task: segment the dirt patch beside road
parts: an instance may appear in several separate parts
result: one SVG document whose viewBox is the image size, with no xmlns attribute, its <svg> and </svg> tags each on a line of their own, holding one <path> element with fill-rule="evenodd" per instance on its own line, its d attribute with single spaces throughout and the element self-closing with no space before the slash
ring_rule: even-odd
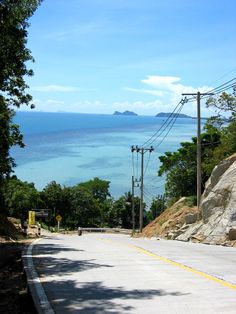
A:
<svg viewBox="0 0 236 314">
<path fill-rule="evenodd" d="M 36 313 L 30 296 L 27 290 L 27 281 L 23 271 L 22 256 L 21 256 L 24 249 L 33 241 L 36 236 L 33 229 L 31 232 L 31 238 L 24 238 L 19 222 L 13 218 L 8 218 L 1 215 L 0 218 L 0 314 L 16 314 L 20 313 L 27 314 L 34 314 Z"/>
<path fill-rule="evenodd" d="M 0 314 L 16 314 L 21 313 L 28 314 L 32 313 L 32 314 L 36 313 L 30 296 L 27 290 L 27 282 L 23 270 L 22 260 L 21 255 L 27 243 L 12 243 L 6 242 L 0 244 L 0 305 Z"/>
</svg>

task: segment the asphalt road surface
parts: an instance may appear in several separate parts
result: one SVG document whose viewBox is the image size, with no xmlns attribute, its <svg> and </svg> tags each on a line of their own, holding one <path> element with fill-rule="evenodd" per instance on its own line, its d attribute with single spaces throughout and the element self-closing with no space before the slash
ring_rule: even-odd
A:
<svg viewBox="0 0 236 314">
<path fill-rule="evenodd" d="M 48 300 L 55 313 L 158 313 L 176 314 L 213 313 L 236 313 L 236 249 L 224 247 L 181 242 L 149 239 L 134 239 L 124 235 L 100 234 L 69 235 L 60 235 L 42 239 L 33 246 L 33 261 Z"/>
</svg>

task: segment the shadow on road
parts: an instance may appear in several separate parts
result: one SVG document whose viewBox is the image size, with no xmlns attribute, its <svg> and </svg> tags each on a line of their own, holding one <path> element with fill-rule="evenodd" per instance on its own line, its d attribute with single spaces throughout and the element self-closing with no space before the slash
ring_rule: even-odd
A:
<svg viewBox="0 0 236 314">
<path fill-rule="evenodd" d="M 147 300 L 156 297 L 161 297 L 169 295 L 175 297 L 185 295 L 180 292 L 168 292 L 161 289 L 155 290 L 156 289 L 126 290 L 121 287 L 105 287 L 102 282 L 95 282 L 91 283 L 87 282 L 81 283 L 76 285 L 74 281 L 66 281 L 56 282 L 50 282 L 46 283 L 48 295 L 52 305 L 55 309 L 55 313 L 68 313 L 72 312 L 85 313 L 127 313 L 131 311 L 135 314 L 135 308 L 129 300 L 140 300 L 139 306 L 142 306 L 142 300 L 146 299 Z M 57 293 L 53 295 L 56 287 Z M 124 300 L 126 301 L 119 302 L 119 300 Z"/>
<path fill-rule="evenodd" d="M 76 249 L 69 247 L 58 246 L 54 244 L 37 244 L 34 248 L 33 258 L 34 264 L 39 275 L 44 277 L 46 276 L 50 276 L 54 275 L 59 276 L 63 276 L 67 274 L 75 273 L 95 268 L 108 267 L 112 267 L 114 266 L 94 262 L 94 259 L 86 260 L 83 259 L 83 250 Z M 65 252 L 66 250 L 68 253 L 68 258 L 64 258 L 60 257 L 60 252 Z M 76 253 L 77 258 L 70 259 L 70 256 Z"/>
<path fill-rule="evenodd" d="M 142 300 L 150 300 L 157 297 L 169 296 L 176 297 L 184 295 L 183 293 L 176 291 L 167 291 L 160 289 L 134 289 L 128 290 L 121 286 L 115 287 L 107 286 L 101 281 L 92 282 L 91 273 L 88 272 L 88 278 L 84 281 L 78 280 L 79 276 L 78 272 L 99 268 L 104 268 L 104 275 L 107 269 L 115 266 L 100 263 L 93 259 L 85 260 L 83 250 L 76 249 L 69 247 L 64 247 L 53 244 L 39 244 L 35 245 L 33 257 L 34 264 L 39 275 L 43 280 L 43 286 L 50 302 L 56 313 L 93 313 L 97 314 L 116 313 L 135 313 L 136 308 L 142 307 Z M 61 252 L 68 251 L 68 256 L 66 259 Z M 61 276 L 72 275 L 70 278 L 63 277 Z M 74 281 L 70 279 L 75 277 Z"/>
</svg>

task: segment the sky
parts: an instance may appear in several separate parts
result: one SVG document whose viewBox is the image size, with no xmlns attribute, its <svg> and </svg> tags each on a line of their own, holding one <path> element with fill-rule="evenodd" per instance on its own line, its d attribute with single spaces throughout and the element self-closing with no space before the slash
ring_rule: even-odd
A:
<svg viewBox="0 0 236 314">
<path fill-rule="evenodd" d="M 140 115 L 155 115 L 159 112 L 171 112 L 181 99 L 181 94 L 207 91 L 227 81 L 236 76 L 236 22 L 235 18 L 236 0 L 197 0 L 44 0 L 33 16 L 29 19 L 28 40 L 27 46 L 31 51 L 36 63 L 28 65 L 34 70 L 34 77 L 27 80 L 37 111 L 111 114 L 115 111 L 131 110 Z M 186 103 L 182 112 L 196 117 L 196 103 Z M 207 110 L 202 100 L 202 115 L 207 116 L 212 115 L 213 110 Z"/>
</svg>

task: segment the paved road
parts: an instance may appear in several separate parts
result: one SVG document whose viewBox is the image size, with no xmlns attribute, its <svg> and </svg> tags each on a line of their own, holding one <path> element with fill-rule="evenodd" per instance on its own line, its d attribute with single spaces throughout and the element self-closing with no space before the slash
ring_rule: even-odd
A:
<svg viewBox="0 0 236 314">
<path fill-rule="evenodd" d="M 162 240 L 135 239 L 122 235 L 94 234 L 85 234 L 80 237 L 76 235 L 71 236 L 63 235 L 52 237 L 47 237 L 33 246 L 33 261 L 48 299 L 55 313 L 156 313 L 161 314 L 208 313 L 236 313 L 236 248 L 231 248 Z"/>
</svg>

